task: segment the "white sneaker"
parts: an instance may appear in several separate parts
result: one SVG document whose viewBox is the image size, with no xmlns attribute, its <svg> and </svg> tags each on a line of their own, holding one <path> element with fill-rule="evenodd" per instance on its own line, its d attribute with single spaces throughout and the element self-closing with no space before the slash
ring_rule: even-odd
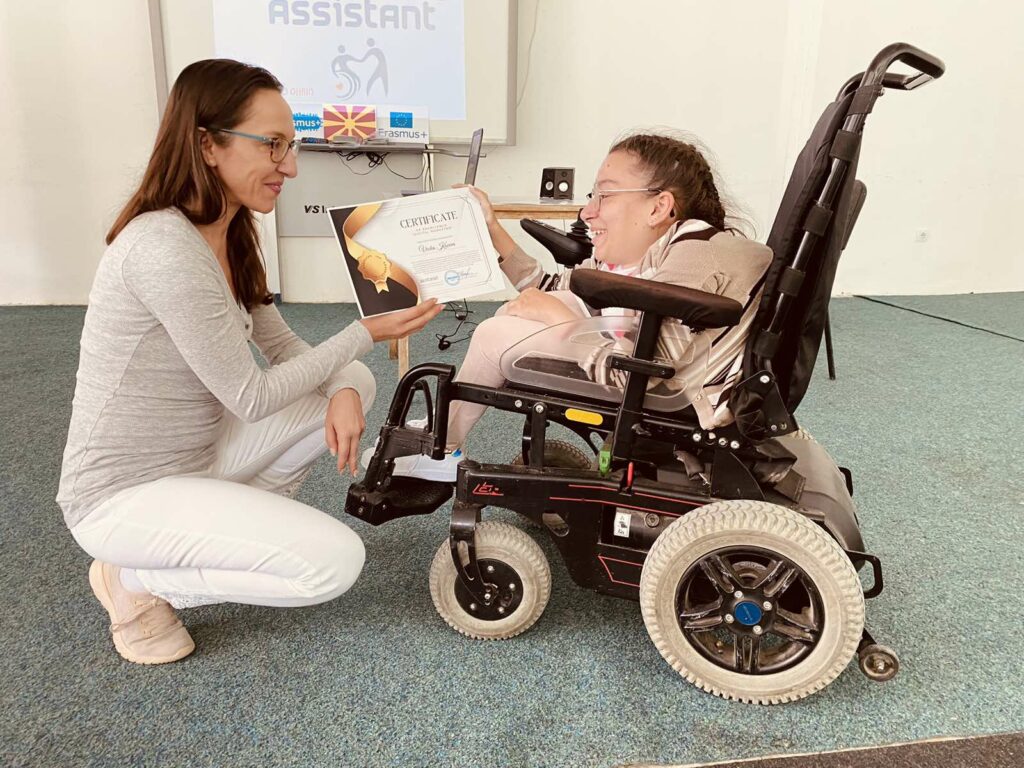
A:
<svg viewBox="0 0 1024 768">
<path fill-rule="evenodd" d="M 442 460 L 436 460 L 424 455 L 396 457 L 392 476 L 407 476 L 435 482 L 456 483 L 458 465 L 464 457 L 462 451 L 458 449 L 452 453 L 448 453 Z"/>
<path fill-rule="evenodd" d="M 368 468 L 370 462 L 379 445 L 379 435 L 375 440 L 372 446 L 364 450 L 361 456 L 361 464 L 364 469 Z M 422 429 L 426 427 L 428 423 L 428 418 L 412 419 L 406 422 L 407 427 Z"/>
</svg>

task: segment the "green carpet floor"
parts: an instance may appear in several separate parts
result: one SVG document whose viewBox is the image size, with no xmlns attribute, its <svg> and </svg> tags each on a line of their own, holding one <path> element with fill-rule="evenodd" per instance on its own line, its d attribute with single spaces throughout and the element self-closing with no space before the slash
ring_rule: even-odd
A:
<svg viewBox="0 0 1024 768">
<path fill-rule="evenodd" d="M 448 629 L 431 606 L 426 577 L 430 560 L 446 534 L 446 512 L 374 527 L 346 518 L 367 544 L 368 561 L 353 590 L 327 605 L 294 611 L 221 604 L 182 614 L 199 650 L 186 661 L 154 669 L 123 663 L 108 639 L 106 615 L 91 595 L 86 578 L 88 561 L 64 527 L 54 500 L 74 384 L 83 308 L 0 308 L 0 662 L 0 764 L 14 766 L 146 765 L 447 766 L 606 766 L 634 762 L 686 763 L 889 743 L 933 736 L 998 733 L 1023 729 L 1024 601 L 1018 582 L 1024 570 L 1024 490 L 1019 443 L 1024 427 L 1024 343 L 857 298 L 832 303 L 838 381 L 827 380 L 823 359 L 798 417 L 841 463 L 852 468 L 866 544 L 886 565 L 886 592 L 868 604 L 868 624 L 878 640 L 897 648 L 904 666 L 898 679 L 882 686 L 868 681 L 852 666 L 822 693 L 795 704 L 767 709 L 727 702 L 697 691 L 670 669 L 648 639 L 636 604 L 578 590 L 546 540 L 555 583 L 547 612 L 533 629 L 510 642 L 473 642 Z M 913 308 L 1021 337 L 1024 294 L 907 299 Z M 509 414 L 489 413 L 468 447 L 474 457 L 503 460 L 516 452 L 519 424 Z M 295 329 L 314 342 L 353 318 L 351 306 L 286 305 L 283 310 Z M 340 517 L 347 482 L 323 459 L 298 498 Z M 393 389 L 396 369 L 381 345 L 367 359 L 378 377 L 380 395 L 368 421 L 368 435 L 376 434 Z M 439 353 L 432 334 L 452 325 L 436 323 L 413 342 L 413 361 L 460 361 L 465 344 Z M 477 305 L 478 317 L 494 306 Z"/>
</svg>

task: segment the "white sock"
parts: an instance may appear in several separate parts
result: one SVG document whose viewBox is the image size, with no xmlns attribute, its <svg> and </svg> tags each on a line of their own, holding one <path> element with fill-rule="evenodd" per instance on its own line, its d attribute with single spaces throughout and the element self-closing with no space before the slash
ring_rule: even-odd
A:
<svg viewBox="0 0 1024 768">
<path fill-rule="evenodd" d="M 127 590 L 131 592 L 148 592 L 147 588 L 142 583 L 138 576 L 136 569 L 122 567 L 119 570 L 119 574 L 121 585 Z"/>
</svg>

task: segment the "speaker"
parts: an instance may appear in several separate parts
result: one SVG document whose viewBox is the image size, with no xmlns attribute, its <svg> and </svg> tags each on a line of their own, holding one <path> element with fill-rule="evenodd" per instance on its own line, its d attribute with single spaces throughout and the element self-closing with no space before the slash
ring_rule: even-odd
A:
<svg viewBox="0 0 1024 768">
<path fill-rule="evenodd" d="M 574 168 L 543 168 L 542 174 L 540 198 L 573 200 Z"/>
</svg>

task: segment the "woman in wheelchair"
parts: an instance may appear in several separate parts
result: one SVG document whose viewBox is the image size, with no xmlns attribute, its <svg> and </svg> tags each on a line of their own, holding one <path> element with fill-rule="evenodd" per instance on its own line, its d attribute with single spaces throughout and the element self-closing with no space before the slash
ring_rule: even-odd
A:
<svg viewBox="0 0 1024 768">
<path fill-rule="evenodd" d="M 726 224 L 727 215 L 706 159 L 694 145 L 666 135 L 636 134 L 615 143 L 600 166 L 593 189 L 581 214 L 591 233 L 593 256 L 578 266 L 555 275 L 545 274 L 537 261 L 521 250 L 498 222 L 486 194 L 474 188 L 505 274 L 521 294 L 477 327 L 456 381 L 500 388 L 508 378 L 502 370 L 502 355 L 518 344 L 546 356 L 551 345 L 566 346 L 540 330 L 597 316 L 631 318 L 636 312 L 612 307 L 595 311 L 569 290 L 575 271 L 593 268 L 727 296 L 753 311 L 758 287 L 771 259 L 771 249 L 743 237 Z M 463 443 L 487 407 L 457 400 L 450 407 L 445 459 L 436 460 L 424 455 L 396 458 L 393 474 L 454 483 Z M 626 319 L 614 330 L 600 329 L 598 341 L 573 367 L 578 377 L 608 389 L 621 389 L 625 375 L 606 364 L 610 353 L 633 349 L 628 339 L 636 320 Z M 739 370 L 706 368 L 715 381 L 701 379 L 695 386 L 683 378 L 654 381 L 666 391 L 688 389 L 703 426 L 729 418 L 709 391 L 709 398 L 700 396 L 705 384 L 718 385 L 717 395 L 726 390 Z M 694 335 L 677 321 L 665 320 L 659 337 L 658 356 L 678 369 L 694 358 L 695 336 L 718 341 L 730 334 L 713 330 Z M 363 458 L 366 464 L 373 452 L 371 448 Z"/>
</svg>

